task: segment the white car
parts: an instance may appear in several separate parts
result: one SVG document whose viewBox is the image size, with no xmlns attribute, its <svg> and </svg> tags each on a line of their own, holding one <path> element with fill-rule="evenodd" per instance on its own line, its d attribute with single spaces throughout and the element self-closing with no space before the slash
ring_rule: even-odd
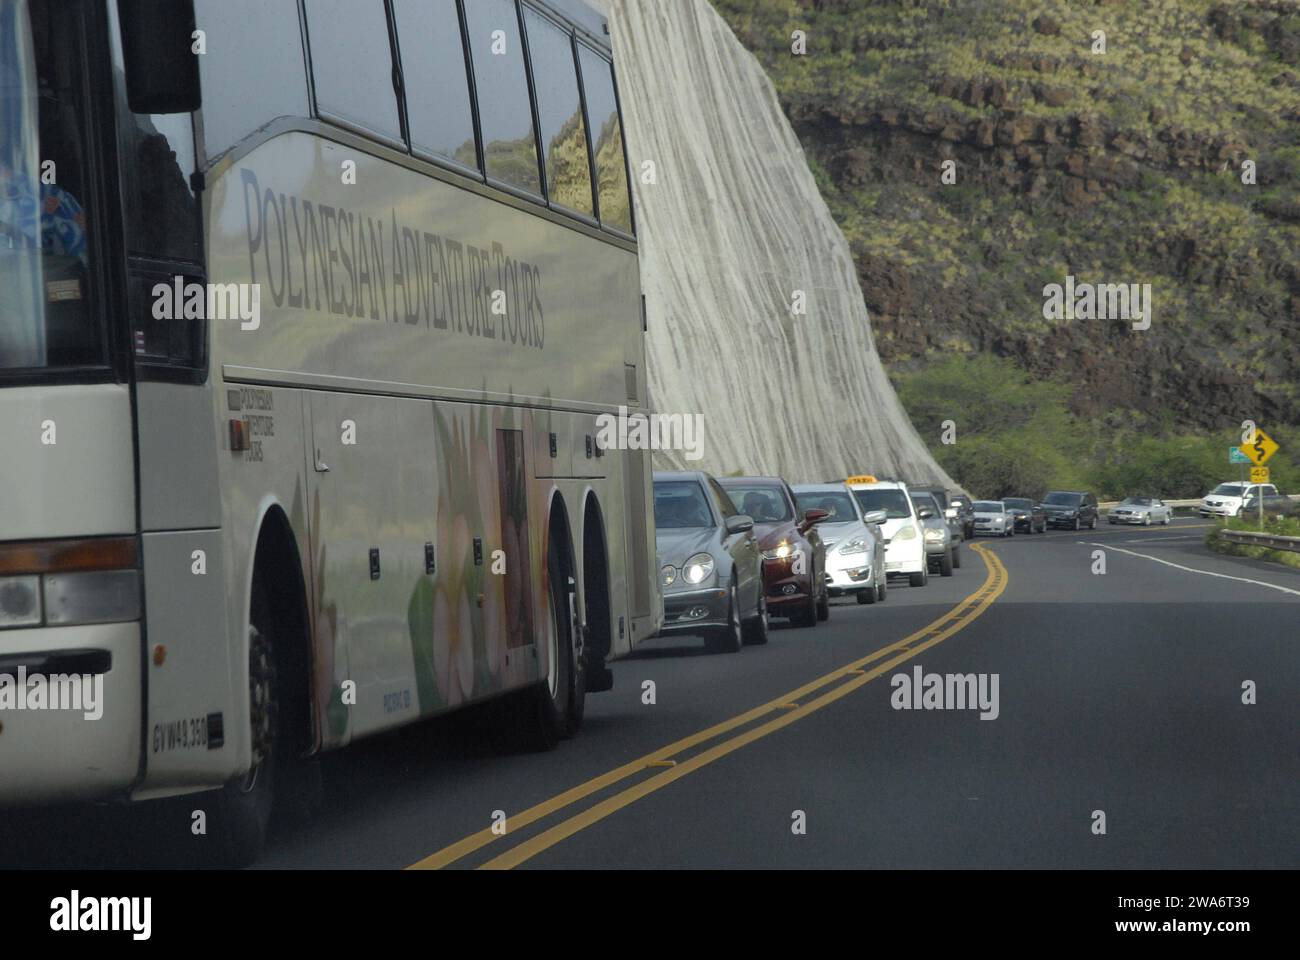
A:
<svg viewBox="0 0 1300 960">
<path fill-rule="evenodd" d="M 825 510 L 829 516 L 816 525 L 825 550 L 825 575 L 828 591 L 831 596 L 855 595 L 858 604 L 870 604 L 886 599 L 887 586 L 884 536 L 878 525 L 887 518 L 883 511 L 864 515 L 856 499 L 845 485 L 841 484 L 805 484 L 792 487 L 800 513 L 813 509 Z"/>
<path fill-rule="evenodd" d="M 1166 525 L 1170 523 L 1172 518 L 1172 508 L 1158 498 L 1143 496 L 1131 496 L 1126 498 L 1108 512 L 1107 522 L 1112 525 L 1117 523 L 1147 525 L 1158 523 Z"/>
<path fill-rule="evenodd" d="M 1203 517 L 1235 517 L 1240 515 L 1246 500 L 1258 496 L 1261 490 L 1265 497 L 1277 497 L 1277 488 L 1271 484 L 1254 484 L 1239 482 L 1226 482 L 1220 484 L 1204 497 L 1198 512 Z"/>
<path fill-rule="evenodd" d="M 974 530 L 976 535 L 989 534 L 1005 537 L 1015 536 L 1014 514 L 1007 509 L 1006 504 L 1001 501 L 975 501 L 973 505 L 974 521 Z"/>
<path fill-rule="evenodd" d="M 921 524 L 906 484 L 898 481 L 883 481 L 871 476 L 854 476 L 846 480 L 865 516 L 877 511 L 885 512 L 885 519 L 879 525 L 886 542 L 886 576 L 907 577 L 911 586 L 925 586 L 928 582 L 928 564 Z"/>
</svg>

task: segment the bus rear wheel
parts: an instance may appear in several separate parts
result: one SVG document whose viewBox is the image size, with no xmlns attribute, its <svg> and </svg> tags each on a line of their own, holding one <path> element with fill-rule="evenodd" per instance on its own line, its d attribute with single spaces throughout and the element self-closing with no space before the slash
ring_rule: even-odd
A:
<svg viewBox="0 0 1300 960">
<path fill-rule="evenodd" d="M 569 577 L 553 539 L 548 558 L 548 575 L 551 597 L 551 628 L 548 632 L 548 665 L 546 678 L 535 687 L 531 695 L 534 702 L 533 715 L 525 725 L 525 744 L 534 751 L 546 751 L 554 748 L 562 738 L 572 736 L 580 725 L 585 706 L 585 687 L 576 669 L 582 658 L 574 653 L 575 630 Z"/>
</svg>

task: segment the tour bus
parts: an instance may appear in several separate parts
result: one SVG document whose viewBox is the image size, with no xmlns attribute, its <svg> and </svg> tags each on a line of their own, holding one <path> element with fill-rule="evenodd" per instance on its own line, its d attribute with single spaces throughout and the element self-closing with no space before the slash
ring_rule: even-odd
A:
<svg viewBox="0 0 1300 960">
<path fill-rule="evenodd" d="M 606 21 L 579 0 L 0 0 L 0 805 L 204 794 L 183 806 L 205 811 L 207 844 L 240 862 L 257 856 L 277 793 L 283 802 L 312 755 L 399 725 L 507 694 L 498 713 L 521 741 L 543 750 L 579 728 L 585 694 L 613 684 L 607 663 L 659 629 L 648 454 L 594 443 L 602 418 L 646 416 L 644 321 L 628 171 Z"/>
</svg>

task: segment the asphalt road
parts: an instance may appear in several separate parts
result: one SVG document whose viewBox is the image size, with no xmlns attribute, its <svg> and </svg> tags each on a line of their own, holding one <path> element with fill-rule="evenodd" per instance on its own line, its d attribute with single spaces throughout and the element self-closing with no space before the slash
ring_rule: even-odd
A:
<svg viewBox="0 0 1300 960">
<path fill-rule="evenodd" d="M 1059 531 L 963 546 L 963 567 L 921 589 L 894 583 L 883 606 L 835 601 L 830 621 L 808 630 L 776 624 L 768 645 L 712 656 L 693 638 L 655 639 L 615 667 L 614 691 L 589 697 L 582 735 L 547 754 L 505 753 L 469 718 L 439 720 L 353 747 L 324 761 L 325 804 L 317 818 L 278 834 L 260 865 L 269 868 L 531 867 L 535 868 L 992 867 L 1300 867 L 1300 656 L 1297 652 L 1300 571 L 1209 554 L 1202 545 L 1204 521 L 1179 521 L 1168 527 Z M 32 814 L 0 840 L 0 866 L 147 866 L 193 863 L 183 814 L 95 809 Z M 997 677 L 997 716 L 982 720 L 978 709 L 894 709 L 892 678 L 919 668 L 926 674 L 984 674 Z M 1255 684 L 1255 704 L 1242 703 L 1247 681 Z M 1097 550 L 1104 551 L 1105 574 L 1095 573 Z"/>
</svg>

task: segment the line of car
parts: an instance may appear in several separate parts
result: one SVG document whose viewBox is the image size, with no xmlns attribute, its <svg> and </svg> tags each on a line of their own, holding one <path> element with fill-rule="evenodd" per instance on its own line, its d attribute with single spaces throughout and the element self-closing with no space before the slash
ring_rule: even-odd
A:
<svg viewBox="0 0 1300 960">
<path fill-rule="evenodd" d="M 811 627 L 830 618 L 830 598 L 853 596 L 860 605 L 885 601 L 890 579 L 906 578 L 912 586 L 926 586 L 931 572 L 948 578 L 961 563 L 960 545 L 973 530 L 961 508 L 970 500 L 935 486 L 910 488 L 905 482 L 862 475 L 828 483 L 791 485 L 778 476 L 715 477 L 703 471 L 655 472 L 653 481 L 656 542 L 664 609 L 663 634 L 700 634 L 714 652 L 736 652 L 745 645 L 766 643 L 772 617 L 783 617 L 796 626 Z"/>
<path fill-rule="evenodd" d="M 926 586 L 931 574 L 949 578 L 961 564 L 961 544 L 981 535 L 1043 534 L 1050 528 L 1095 529 L 1102 516 L 1096 496 L 1090 491 L 1049 491 L 1039 500 L 1021 497 L 976 501 L 941 487 L 861 475 L 819 484 L 790 484 L 778 476 L 715 477 L 704 471 L 654 473 L 654 512 L 664 612 L 662 634 L 701 634 L 712 651 L 729 652 L 767 641 L 772 616 L 788 619 L 794 626 L 811 627 L 830 618 L 831 598 L 853 596 L 862 605 L 885 601 L 890 579 L 905 579 L 914 587 Z M 1296 507 L 1272 485 L 1220 484 L 1201 502 L 1201 516 L 1237 516 L 1258 508 L 1261 493 L 1267 513 L 1284 513 Z M 1140 494 L 1127 497 L 1104 514 L 1108 524 L 1167 525 L 1173 520 L 1173 507 L 1158 497 Z"/>
</svg>

